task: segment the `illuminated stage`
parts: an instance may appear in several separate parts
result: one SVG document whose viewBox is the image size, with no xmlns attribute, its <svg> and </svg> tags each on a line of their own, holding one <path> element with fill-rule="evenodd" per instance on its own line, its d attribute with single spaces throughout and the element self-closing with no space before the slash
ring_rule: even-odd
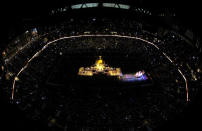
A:
<svg viewBox="0 0 202 131">
<path fill-rule="evenodd" d="M 120 80 L 124 82 L 131 82 L 140 81 L 144 81 L 148 79 L 148 78 L 144 71 L 141 71 L 137 72 L 133 74 L 123 74 L 119 77 L 119 81 Z"/>
<path fill-rule="evenodd" d="M 100 55 L 98 60 L 96 60 L 95 64 L 90 67 L 85 67 L 87 68 L 81 67 L 79 69 L 78 75 L 83 76 L 92 76 L 100 74 L 103 74 L 109 76 L 113 76 L 117 77 L 118 80 L 123 82 L 127 82 L 144 81 L 148 79 L 148 78 L 144 71 L 143 69 L 143 71 L 139 71 L 135 73 L 125 74 L 122 73 L 120 68 L 116 68 L 110 67 L 106 64 L 105 63 L 102 58 Z"/>
<path fill-rule="evenodd" d="M 96 60 L 95 64 L 90 67 L 84 68 L 85 67 L 80 67 L 79 70 L 78 75 L 85 76 L 93 76 L 95 74 L 105 74 L 109 76 L 120 76 L 121 74 L 121 70 L 120 68 L 116 68 L 110 67 L 103 61 L 101 56 L 100 55 L 98 60 Z"/>
</svg>

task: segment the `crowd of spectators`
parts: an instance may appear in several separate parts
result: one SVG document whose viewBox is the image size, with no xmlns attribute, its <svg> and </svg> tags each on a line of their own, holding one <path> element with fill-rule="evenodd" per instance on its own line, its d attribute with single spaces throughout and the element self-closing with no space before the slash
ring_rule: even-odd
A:
<svg viewBox="0 0 202 131">
<path fill-rule="evenodd" d="M 5 51 L 6 55 L 3 56 L 6 69 L 5 73 L 8 83 L 4 90 L 9 94 L 11 93 L 11 88 L 14 78 L 17 74 L 27 63 L 34 54 L 39 51 L 49 42 L 64 36 L 73 36 L 87 34 L 113 34 L 131 36 L 135 36 L 152 42 L 160 48 L 159 50 L 143 41 L 112 36 L 110 37 L 83 37 L 60 40 L 50 45 L 28 64 L 27 68 L 19 75 L 19 79 L 16 83 L 15 88 L 15 104 L 19 105 L 19 108 L 25 112 L 29 118 L 36 120 L 43 119 L 47 120 L 47 125 L 53 130 L 67 130 L 72 125 L 76 125 L 93 127 L 100 126 L 123 126 L 129 125 L 140 130 L 144 129 L 149 130 L 156 127 L 177 114 L 183 111 L 186 106 L 186 92 L 184 80 L 178 71 L 178 68 L 182 70 L 188 80 L 196 82 L 200 80 L 200 60 L 199 53 L 194 45 L 190 45 L 174 32 L 168 32 L 163 38 L 159 37 L 157 33 L 153 33 L 144 30 L 144 25 L 138 22 L 125 19 L 93 18 L 80 19 L 72 18 L 67 21 L 50 27 L 41 27 L 26 32 L 12 42 Z M 142 96 L 138 96 L 134 87 L 126 88 L 119 87 L 118 90 L 115 85 L 110 85 L 106 91 L 99 86 L 86 96 L 86 91 L 74 83 L 68 82 L 69 76 L 76 71 L 79 62 L 88 65 L 85 61 L 93 60 L 96 57 L 91 55 L 96 55 L 103 54 L 108 60 L 112 59 L 108 63 L 115 67 L 117 64 L 129 72 L 142 68 L 147 71 L 154 82 L 150 88 L 142 88 L 140 91 Z M 66 82 L 52 84 L 47 80 L 53 76 L 52 72 L 57 72 Z M 165 52 L 175 63 L 171 63 L 161 52 Z M 195 93 L 198 89 L 189 84 L 190 91 Z M 60 81 L 55 79 L 61 79 L 58 77 L 54 77 L 55 81 Z M 84 53 L 90 55 L 86 58 Z M 112 55 L 105 55 L 106 52 Z M 60 66 L 62 65 L 70 65 L 68 66 Z"/>
</svg>

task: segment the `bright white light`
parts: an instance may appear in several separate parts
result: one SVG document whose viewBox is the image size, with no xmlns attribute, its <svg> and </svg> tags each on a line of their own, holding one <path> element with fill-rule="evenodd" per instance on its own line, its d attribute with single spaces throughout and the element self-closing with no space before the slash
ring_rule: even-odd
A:
<svg viewBox="0 0 202 131">
<path fill-rule="evenodd" d="M 87 3 L 83 5 L 87 5 L 82 7 L 83 8 L 87 8 L 98 7 L 98 3 Z"/>
<path fill-rule="evenodd" d="M 115 3 L 103 3 L 103 7 L 115 7 Z"/>
<path fill-rule="evenodd" d="M 135 77 L 139 77 L 142 76 L 142 72 L 140 71 L 138 71 L 135 75 Z"/>
<path fill-rule="evenodd" d="M 82 5 L 83 4 L 75 4 L 77 5 L 72 5 L 71 8 L 74 9 L 80 9 Z"/>
<path fill-rule="evenodd" d="M 131 7 L 129 5 L 121 4 L 119 4 L 119 7 L 122 9 L 129 9 Z"/>
</svg>

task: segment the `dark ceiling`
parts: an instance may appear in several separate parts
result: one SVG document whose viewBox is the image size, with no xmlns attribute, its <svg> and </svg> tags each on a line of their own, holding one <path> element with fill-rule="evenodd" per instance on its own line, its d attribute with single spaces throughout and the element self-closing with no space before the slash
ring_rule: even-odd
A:
<svg viewBox="0 0 202 131">
<path fill-rule="evenodd" d="M 10 35 L 9 33 L 14 31 L 19 32 L 23 32 L 26 24 L 29 23 L 38 23 L 35 21 L 41 22 L 42 20 L 40 19 L 46 19 L 46 17 L 50 12 L 53 9 L 55 9 L 68 6 L 70 7 L 71 5 L 81 3 L 100 2 L 99 0 L 70 0 L 42 1 L 44 2 L 38 0 L 32 1 L 12 1 L 8 0 L 10 1 L 5 1 L 1 6 L 0 10 L 1 22 L 0 26 L 1 30 L 2 38 L 0 41 L 5 41 Z M 199 18 L 200 13 L 200 9 L 195 6 L 201 4 L 194 2 L 188 2 L 180 0 L 177 4 L 176 0 L 151 0 L 153 1 L 147 0 L 102 0 L 101 2 L 114 3 L 121 3 L 130 5 L 134 7 L 140 7 L 148 9 L 153 12 L 164 11 L 171 9 L 175 11 L 176 15 L 175 19 L 177 19 L 178 23 L 189 27 L 193 27 L 196 31 L 200 32 L 199 28 L 201 24 L 201 20 Z M 116 16 L 121 17 L 120 12 L 114 13 L 112 10 L 114 9 L 108 10 L 104 9 L 100 10 L 100 8 L 99 8 L 94 11 L 91 11 L 91 13 L 98 14 L 107 15 L 110 11 L 113 16 Z M 171 19 L 166 17 L 165 22 L 169 24 L 170 22 L 172 25 Z M 83 15 L 87 12 L 80 11 L 79 14 L 77 12 L 78 17 Z M 71 9 L 69 13 L 70 14 L 72 14 Z M 104 10 L 107 12 L 103 12 Z M 87 13 L 89 13 L 88 10 Z"/>
</svg>

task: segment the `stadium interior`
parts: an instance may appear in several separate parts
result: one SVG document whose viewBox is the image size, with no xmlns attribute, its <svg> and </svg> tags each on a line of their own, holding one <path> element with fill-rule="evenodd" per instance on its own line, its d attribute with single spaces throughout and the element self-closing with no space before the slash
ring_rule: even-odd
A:
<svg viewBox="0 0 202 131">
<path fill-rule="evenodd" d="M 142 0 L 119 0 L 101 1 L 83 0 L 72 1 L 53 2 L 42 4 L 36 2 L 32 4 L 14 3 L 13 5 L 5 4 L 6 8 L 9 7 L 10 11 L 1 15 L 3 19 L 1 31 L 3 33 L 0 39 L 0 98 L 1 102 L 0 111 L 2 122 L 0 122 L 0 128 L 8 130 L 35 131 L 68 131 L 72 130 L 93 131 L 115 131 L 119 130 L 130 131 L 154 131 L 191 130 L 202 129 L 200 124 L 201 112 L 202 60 L 201 56 L 202 49 L 201 38 L 200 21 L 197 16 L 191 15 L 198 11 L 197 9 L 189 10 L 185 6 L 181 9 L 172 6 L 172 1 L 157 2 Z"/>
</svg>

